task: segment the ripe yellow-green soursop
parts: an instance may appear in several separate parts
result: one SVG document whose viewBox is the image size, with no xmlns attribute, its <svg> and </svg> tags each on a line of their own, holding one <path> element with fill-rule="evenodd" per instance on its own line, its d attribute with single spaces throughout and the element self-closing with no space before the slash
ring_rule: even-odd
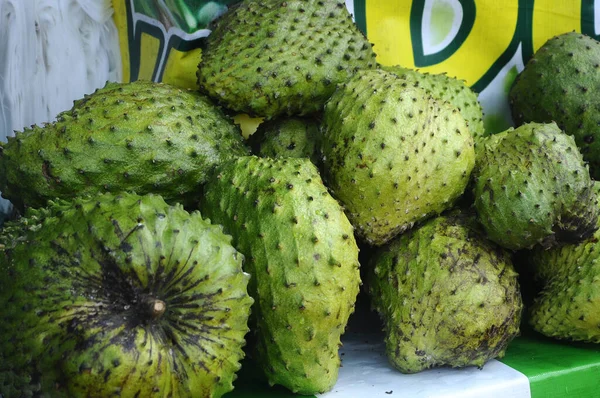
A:
<svg viewBox="0 0 600 398">
<path fill-rule="evenodd" d="M 337 84 L 346 80 L 359 69 L 376 67 L 375 55 L 371 45 L 354 23 L 344 1 L 338 0 L 248 0 L 238 4 L 217 20 L 203 52 L 197 75 L 200 89 L 230 109 L 269 119 L 282 115 L 305 115 L 321 110 L 325 102 L 334 91 Z"/>
<path fill-rule="evenodd" d="M 308 158 L 316 165 L 320 165 L 320 148 L 319 143 L 320 139 L 319 122 L 313 118 L 289 117 L 291 118 L 282 118 L 262 123 L 257 130 L 249 139 L 249 143 L 254 153 L 262 157 L 303 157 Z"/>
<path fill-rule="evenodd" d="M 446 103 L 432 99 L 423 89 L 406 86 L 406 82 L 394 74 L 380 70 L 359 71 L 353 78 L 339 87 L 326 105 L 323 124 L 323 134 L 321 147 L 325 172 L 324 177 L 333 194 L 345 207 L 349 219 L 356 228 L 358 236 L 373 245 L 381 245 L 417 222 L 448 209 L 466 188 L 475 158 L 472 137 L 463 118 L 457 109 Z"/>
<path fill-rule="evenodd" d="M 315 394 L 330 390 L 336 382 L 340 363 L 338 348 L 349 317 L 353 311 L 360 284 L 358 250 L 351 226 L 339 204 L 331 197 L 323 184 L 316 168 L 307 158 L 261 158 L 250 156 L 225 163 L 217 168 L 217 174 L 205 186 L 205 194 L 201 204 L 203 213 L 224 226 L 224 231 L 234 236 L 233 245 L 247 257 L 243 268 L 252 275 L 248 290 L 255 301 L 251 328 L 257 341 L 256 358 L 271 384 L 279 384 L 301 394 Z"/>
<path fill-rule="evenodd" d="M 563 245 L 546 250 L 538 247 L 530 253 L 529 260 L 533 268 L 535 276 L 543 285 L 542 291 L 536 298 L 532 307 L 529 321 L 535 330 L 547 336 L 556 338 L 600 343 L 600 281 L 600 232 L 596 231 L 592 237 L 580 243 Z M 598 194 L 600 190 L 600 183 L 596 182 L 594 189 Z"/>
<path fill-rule="evenodd" d="M 384 322 L 386 335 L 386 353 L 393 366 L 404 373 L 414 373 L 433 367 L 446 365 L 454 367 L 476 366 L 481 367 L 490 359 L 503 356 L 509 342 L 518 335 L 522 309 L 522 304 L 517 277 L 508 254 L 484 238 L 475 218 L 456 212 L 435 218 L 402 235 L 387 245 L 380 248 L 371 260 L 369 284 L 373 306 L 378 312 Z"/>
<path fill-rule="evenodd" d="M 18 132 L 0 150 L 0 189 L 4 197 L 21 206 L 40 207 L 51 199 L 106 192 L 116 193 L 125 190 L 139 194 L 152 193 L 159 194 L 169 202 L 182 201 L 187 197 L 197 196 L 200 185 L 205 181 L 207 173 L 217 164 L 233 157 L 248 154 L 239 127 L 208 99 L 198 94 L 167 85 L 143 81 L 130 83 L 110 83 L 83 99 L 75 101 L 72 109 L 58 115 L 56 122 Z"/>
<path fill-rule="evenodd" d="M 35 214 L 28 222 L 22 221 L 8 226 L 12 236 L 3 234 L 0 256 L 0 336 L 0 395 L 6 398 L 29 396 L 80 397 L 136 396 L 143 397 L 219 397 L 233 389 L 232 381 L 240 366 L 252 299 L 247 294 L 248 275 L 242 271 L 243 256 L 231 245 L 231 237 L 223 234 L 221 226 L 212 225 L 197 212 L 190 214 L 181 208 L 168 206 L 160 196 L 114 195 L 106 194 L 90 199 L 76 199 L 73 203 L 61 202 Z"/>
<path fill-rule="evenodd" d="M 457 108 L 467 123 L 469 130 L 476 141 L 481 138 L 487 135 L 484 129 L 483 118 L 483 112 L 476 93 L 467 86 L 464 80 L 460 80 L 449 76 L 445 74 L 434 74 L 424 73 L 397 65 L 392 66 L 382 66 L 382 69 L 393 73 L 407 81 L 407 84 L 416 87 L 420 87 L 435 98 L 448 102 Z"/>
<path fill-rule="evenodd" d="M 477 150 L 476 166 L 473 172 L 475 205 L 479 220 L 483 225 L 489 238 L 506 248 L 514 250 L 529 248 L 539 243 L 548 248 L 557 242 L 576 242 L 585 239 L 594 233 L 598 215 L 597 198 L 588 169 L 572 137 L 562 132 L 555 123 L 530 123 L 490 136 L 480 141 Z"/>
<path fill-rule="evenodd" d="M 549 123 L 555 121 L 563 131 L 573 136 L 585 160 L 589 162 L 592 176 L 596 179 L 600 179 L 600 119 L 598 111 L 600 104 L 600 42 L 582 33 L 570 32 L 555 36 L 547 41 L 526 64 L 524 69 L 515 80 L 509 94 L 512 115 L 517 126 L 529 122 Z"/>
</svg>

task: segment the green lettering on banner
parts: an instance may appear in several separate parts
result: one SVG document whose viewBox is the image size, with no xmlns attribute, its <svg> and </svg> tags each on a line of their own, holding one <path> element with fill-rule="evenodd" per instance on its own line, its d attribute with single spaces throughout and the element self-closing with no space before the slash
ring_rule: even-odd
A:
<svg viewBox="0 0 600 398">
<path fill-rule="evenodd" d="M 411 7 L 410 24 L 411 38 L 415 67 L 424 67 L 434 65 L 442 62 L 452 56 L 465 41 L 469 35 L 475 22 L 476 14 L 476 5 L 474 0 L 458 0 L 461 5 L 463 12 L 463 17 L 458 31 L 456 35 L 448 45 L 442 50 L 433 54 L 425 54 L 424 50 L 422 32 L 422 24 L 425 6 L 425 0 L 414 0 Z"/>
<path fill-rule="evenodd" d="M 495 62 L 491 66 L 488 70 L 476 83 L 472 85 L 472 89 L 477 92 L 481 92 L 496 77 L 499 72 L 510 60 L 517 50 L 520 44 L 522 47 L 522 56 L 525 63 L 533 54 L 532 33 L 533 9 L 534 0 L 519 0 L 519 7 L 516 28 L 511 41 L 507 48 Z"/>
<path fill-rule="evenodd" d="M 582 0 L 581 7 L 581 13 L 580 17 L 581 21 L 581 32 L 596 39 L 596 40 L 600 39 L 600 35 L 597 35 L 595 31 L 595 0 Z"/>
<path fill-rule="evenodd" d="M 365 36 L 367 35 L 366 16 L 366 0 L 354 0 L 354 14 L 355 22 L 360 30 L 362 31 Z"/>
</svg>

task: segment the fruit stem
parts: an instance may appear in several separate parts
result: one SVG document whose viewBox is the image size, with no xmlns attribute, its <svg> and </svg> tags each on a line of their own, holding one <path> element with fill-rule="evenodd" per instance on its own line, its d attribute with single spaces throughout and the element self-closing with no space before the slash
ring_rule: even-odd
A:
<svg viewBox="0 0 600 398">
<path fill-rule="evenodd" d="M 155 320 L 160 318 L 164 314 L 166 310 L 166 303 L 158 298 L 149 297 L 145 300 L 147 311 L 151 318 Z"/>
</svg>

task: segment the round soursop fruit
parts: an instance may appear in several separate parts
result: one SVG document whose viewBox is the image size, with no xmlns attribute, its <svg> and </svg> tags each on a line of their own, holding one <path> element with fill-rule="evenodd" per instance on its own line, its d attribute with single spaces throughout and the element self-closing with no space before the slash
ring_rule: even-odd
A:
<svg viewBox="0 0 600 398">
<path fill-rule="evenodd" d="M 250 136 L 249 143 L 254 153 L 262 157 L 279 157 L 308 158 L 316 165 L 320 164 L 319 140 L 320 140 L 319 122 L 315 119 L 309 118 L 292 117 L 273 120 L 262 123 L 254 134 Z"/>
<path fill-rule="evenodd" d="M 574 244 L 565 244 L 545 250 L 539 247 L 532 251 L 528 257 L 536 278 L 543 287 L 541 291 L 534 301 L 529 322 L 535 330 L 547 336 L 555 338 L 600 343 L 600 281 L 600 232 L 597 230 L 592 237 L 582 242 Z M 600 183 L 596 182 L 594 190 L 597 194 L 600 190 Z"/>
<path fill-rule="evenodd" d="M 305 158 L 263 158 L 248 156 L 225 163 L 217 168 L 214 177 L 205 184 L 205 194 L 201 203 L 203 213 L 224 226 L 224 230 L 233 236 L 233 245 L 247 257 L 243 267 L 252 277 L 248 289 L 255 302 L 251 319 L 253 336 L 256 341 L 255 356 L 258 365 L 272 385 L 279 384 L 297 393 L 310 395 L 329 391 L 336 383 L 341 362 L 339 355 L 340 337 L 344 333 L 349 317 L 353 312 L 361 281 L 359 269 L 358 249 L 351 225 L 338 202 L 331 197 L 323 183 L 315 165 Z"/>
<path fill-rule="evenodd" d="M 369 290 L 373 306 L 384 321 L 386 353 L 391 364 L 403 373 L 415 373 L 432 367 L 443 366 L 462 367 L 474 365 L 482 368 L 488 360 L 503 356 L 510 341 L 519 334 L 522 304 L 518 281 L 509 254 L 485 238 L 474 217 L 456 211 L 428 221 L 402 235 L 385 246 L 378 248 L 370 263 Z"/>
<path fill-rule="evenodd" d="M 142 81 L 130 83 L 111 83 L 82 99 L 75 101 L 72 109 L 58 115 L 55 122 L 25 130 L 8 139 L 8 143 L 0 147 L 0 190 L 3 196 L 22 208 L 44 206 L 49 199 L 61 198 L 69 199 L 77 195 L 93 195 L 99 193 L 128 191 L 140 194 L 152 193 L 159 194 L 169 202 L 185 201 L 197 196 L 200 185 L 207 179 L 207 174 L 214 166 L 233 157 L 249 154 L 238 126 L 208 99 L 196 93 L 164 84 Z"/>
<path fill-rule="evenodd" d="M 380 245 L 413 226 L 417 222 L 450 208 L 467 186 L 475 158 L 472 138 L 465 121 L 456 108 L 447 103 L 435 100 L 421 88 L 407 87 L 406 82 L 394 74 L 380 70 L 359 71 L 349 82 L 340 85 L 325 107 L 321 148 L 324 166 L 324 177 L 333 194 L 343 205 L 359 237 L 371 245 Z"/>
<path fill-rule="evenodd" d="M 382 69 L 397 75 L 408 83 L 415 87 L 420 87 L 435 98 L 448 102 L 457 108 L 467 123 L 469 130 L 476 141 L 481 138 L 487 135 L 484 129 L 483 118 L 483 111 L 478 99 L 477 94 L 462 80 L 444 74 L 438 74 L 422 73 L 417 70 L 407 68 L 397 65 L 392 66 L 382 66 Z"/>
<path fill-rule="evenodd" d="M 376 67 L 375 55 L 371 45 L 353 21 L 344 1 L 336 0 L 321 1 L 311 0 L 263 0 L 259 1 L 244 1 L 234 6 L 216 21 L 209 36 L 197 73 L 200 90 L 230 109 L 269 119 L 279 116 L 307 115 L 321 109 L 334 90 L 337 84 L 346 80 L 359 69 Z"/>
<path fill-rule="evenodd" d="M 517 125 L 532 122 L 548 123 L 556 122 L 563 131 L 573 136 L 585 160 L 589 162 L 591 174 L 595 179 L 600 179 L 600 116 L 598 112 L 600 108 L 600 42 L 581 33 L 571 32 L 552 37 L 542 46 L 527 63 L 523 71 L 518 75 L 511 88 L 509 96 L 513 119 Z"/>
<path fill-rule="evenodd" d="M 530 123 L 487 137 L 478 144 L 476 166 L 473 172 L 475 205 L 479 218 L 489 238 L 504 247 L 513 250 L 530 248 L 539 243 L 546 248 L 558 242 L 576 242 L 585 239 L 595 232 L 598 213 L 596 202 L 597 198 L 588 169 L 572 137 L 562 132 L 555 123 Z"/>
<path fill-rule="evenodd" d="M 3 308 L 0 318 L 0 395 L 6 398 L 29 396 L 80 397 L 136 396 L 143 397 L 219 397 L 233 389 L 232 382 L 240 366 L 252 299 L 247 294 L 248 275 L 242 271 L 243 256 L 231 244 L 231 237 L 197 213 L 188 213 L 179 206 L 168 206 L 160 196 L 123 194 L 119 196 L 104 194 L 93 198 L 53 204 L 30 220 L 13 223 L 13 232 L 21 229 L 21 239 L 3 236 L 0 257 L 0 302 Z"/>
</svg>

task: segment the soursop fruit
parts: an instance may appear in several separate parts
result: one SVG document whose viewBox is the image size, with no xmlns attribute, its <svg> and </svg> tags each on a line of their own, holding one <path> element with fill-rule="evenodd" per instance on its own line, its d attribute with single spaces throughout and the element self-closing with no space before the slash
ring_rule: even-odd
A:
<svg viewBox="0 0 600 398">
<path fill-rule="evenodd" d="M 228 12 L 216 21 L 199 64 L 197 73 L 199 89 L 232 110 L 270 119 L 278 116 L 307 115 L 321 109 L 334 90 L 337 84 L 346 80 L 359 69 L 376 67 L 375 55 L 371 45 L 354 23 L 344 1 L 336 0 L 321 1 L 313 0 L 270 0 L 252 1 L 248 0 L 230 8 Z"/>
<path fill-rule="evenodd" d="M 553 37 L 544 44 L 527 63 L 523 71 L 518 75 L 511 88 L 509 96 L 513 119 L 518 126 L 528 122 L 556 122 L 563 131 L 573 136 L 585 160 L 589 162 L 592 176 L 600 180 L 600 118 L 597 113 L 600 106 L 600 42 L 581 33 L 571 32 Z"/>
<path fill-rule="evenodd" d="M 231 237 L 223 234 L 221 226 L 212 225 L 197 212 L 189 214 L 179 206 L 171 207 L 159 196 L 115 195 L 105 194 L 90 198 L 80 198 L 71 203 L 59 202 L 13 225 L 13 231 L 21 230 L 21 239 L 3 238 L 4 246 L 0 255 L 0 302 L 3 308 L 0 318 L 0 393 L 5 398 L 29 396 L 76 397 L 138 396 L 143 397 L 219 397 L 233 389 L 232 382 L 240 366 L 252 299 L 247 294 L 248 275 L 242 271 L 243 256 L 231 244 Z"/>
<path fill-rule="evenodd" d="M 455 367 L 475 366 L 482 367 L 490 359 L 503 356 L 510 341 L 519 334 L 522 305 L 517 276 L 507 252 L 485 239 L 474 217 L 456 211 L 446 215 L 437 217 L 406 233 L 378 250 L 371 260 L 368 282 L 372 304 L 384 322 L 386 353 L 391 364 L 403 373 L 414 373 L 433 367 L 445 365 Z"/>
<path fill-rule="evenodd" d="M 27 236 L 29 231 L 34 231 L 39 229 L 44 219 L 52 215 L 52 210 L 46 207 L 36 209 L 30 208 L 27 211 L 27 217 L 19 217 L 12 221 L 8 222 L 0 228 L 0 253 L 8 248 L 13 248 L 18 244 L 27 242 Z M 59 200 L 57 201 L 50 201 L 53 210 L 61 206 L 68 206 L 68 202 Z"/>
<path fill-rule="evenodd" d="M 397 65 L 391 66 L 382 66 L 382 69 L 395 74 L 412 86 L 421 88 L 437 99 L 448 102 L 457 108 L 467 123 L 467 125 L 475 141 L 488 135 L 484 129 L 483 116 L 483 111 L 478 99 L 478 95 L 467 85 L 465 81 L 449 76 L 445 73 L 437 74 L 422 73 L 417 70 L 407 68 Z"/>
<path fill-rule="evenodd" d="M 58 115 L 56 122 L 27 129 L 8 139 L 8 143 L 0 147 L 0 190 L 3 196 L 21 206 L 43 207 L 49 199 L 62 198 L 69 199 L 76 195 L 92 195 L 102 192 L 116 193 L 125 190 L 139 194 L 152 193 L 161 194 L 168 202 L 181 201 L 197 196 L 200 185 L 206 180 L 208 172 L 216 165 L 230 158 L 248 154 L 239 127 L 208 99 L 198 94 L 163 84 L 141 81 L 130 83 L 111 83 L 82 99 L 75 101 L 72 109 Z"/>
<path fill-rule="evenodd" d="M 317 166 L 320 162 L 319 142 L 320 138 L 319 124 L 316 119 L 309 118 L 289 117 L 265 122 L 260 125 L 257 130 L 249 139 L 249 144 L 252 149 L 253 153 L 262 157 L 277 157 L 308 158 Z"/>
<path fill-rule="evenodd" d="M 371 245 L 381 245 L 398 234 L 412 227 L 414 223 L 448 209 L 466 188 L 475 158 L 472 137 L 460 112 L 449 104 L 435 100 L 421 88 L 409 87 L 394 74 L 380 70 L 360 72 L 338 88 L 325 107 L 321 148 L 324 166 L 324 177 L 333 194 L 344 206 L 358 236 Z"/>
<path fill-rule="evenodd" d="M 585 239 L 594 233 L 599 212 L 595 205 L 597 198 L 588 169 L 572 137 L 562 132 L 555 123 L 530 123 L 488 137 L 478 144 L 473 190 L 478 217 L 490 239 L 504 247 L 513 250 L 530 248 L 539 243 L 546 248 L 558 242 L 576 242 Z"/>
<path fill-rule="evenodd" d="M 340 363 L 338 348 L 349 317 L 353 311 L 360 284 L 358 249 L 353 234 L 353 230 L 341 207 L 329 194 L 313 164 L 306 158 L 261 158 L 253 156 L 239 158 L 219 166 L 214 177 L 206 184 L 204 197 L 201 204 L 203 213 L 224 226 L 224 230 L 233 236 L 233 245 L 247 257 L 243 268 L 252 275 L 248 290 L 255 301 L 253 309 L 253 328 L 257 361 L 271 384 L 280 384 L 297 393 L 314 394 L 330 390 L 336 382 Z"/>
<path fill-rule="evenodd" d="M 536 280 L 542 284 L 543 288 L 534 301 L 529 322 L 535 330 L 547 336 L 555 338 L 600 343 L 600 314 L 598 310 L 600 303 L 600 232 L 596 231 L 592 237 L 580 243 L 562 245 L 546 250 L 537 248 L 529 254 L 528 259 L 533 269 Z M 596 182 L 594 190 L 600 193 L 600 183 Z"/>
</svg>

